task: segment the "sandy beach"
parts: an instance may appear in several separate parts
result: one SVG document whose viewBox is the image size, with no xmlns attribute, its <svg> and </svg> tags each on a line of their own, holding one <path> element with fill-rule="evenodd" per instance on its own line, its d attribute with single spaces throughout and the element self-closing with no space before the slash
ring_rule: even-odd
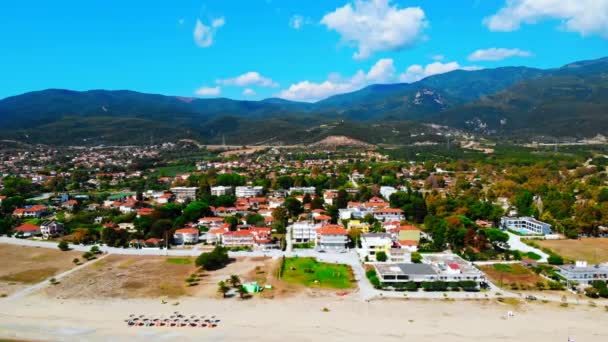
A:
<svg viewBox="0 0 608 342">
<path fill-rule="evenodd" d="M 517 307 L 492 301 L 396 300 L 361 301 L 351 298 L 297 296 L 293 298 L 268 300 L 257 298 L 249 300 L 227 299 L 182 298 L 177 306 L 149 299 L 129 300 L 59 300 L 37 295 L 14 301 L 0 301 L 0 337 L 19 340 L 62 341 L 198 341 L 202 340 L 225 341 L 247 340 L 258 341 L 368 341 L 501 341 L 520 341 L 551 342 L 566 341 L 569 335 L 577 341 L 608 341 L 608 311 L 603 307 L 592 307 L 586 304 L 564 308 L 556 304 L 544 303 L 524 304 Z M 221 321 L 219 327 L 212 329 L 204 328 L 128 327 L 124 321 L 130 314 L 169 315 L 176 310 L 186 315 L 216 315 Z M 513 318 L 504 318 L 510 309 L 516 314 Z"/>
</svg>

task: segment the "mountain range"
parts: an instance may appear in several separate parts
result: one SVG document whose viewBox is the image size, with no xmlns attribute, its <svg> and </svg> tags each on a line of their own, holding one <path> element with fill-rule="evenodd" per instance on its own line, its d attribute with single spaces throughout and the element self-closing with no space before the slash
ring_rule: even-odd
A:
<svg viewBox="0 0 608 342">
<path fill-rule="evenodd" d="M 372 85 L 354 92 L 334 96 L 315 103 L 296 102 L 273 98 L 260 101 L 240 101 L 223 98 L 205 99 L 147 94 L 124 90 L 114 91 L 103 90 L 79 91 L 53 89 L 31 92 L 0 100 L 0 137 L 27 142 L 66 145 L 99 144 L 137 144 L 189 138 L 208 143 L 218 143 L 223 140 L 233 144 L 257 143 L 274 144 L 311 143 L 332 135 L 344 135 L 371 143 L 387 143 L 398 144 L 437 140 L 437 124 L 475 133 L 500 137 L 587 137 L 604 133 L 608 127 L 608 58 L 570 63 L 560 68 L 540 69 L 524 67 L 507 67 L 469 71 L 459 70 L 429 77 L 414 83 Z"/>
</svg>

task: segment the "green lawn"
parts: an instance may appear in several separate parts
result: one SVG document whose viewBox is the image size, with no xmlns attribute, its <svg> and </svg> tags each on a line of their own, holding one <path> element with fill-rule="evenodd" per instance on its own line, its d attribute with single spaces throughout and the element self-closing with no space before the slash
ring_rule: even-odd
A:
<svg viewBox="0 0 608 342">
<path fill-rule="evenodd" d="M 196 170 L 196 168 L 192 166 L 184 165 L 172 165 L 170 166 L 158 167 L 156 170 L 155 175 L 158 176 L 166 176 L 173 177 L 179 174 L 191 172 Z"/>
<path fill-rule="evenodd" d="M 343 264 L 331 264 L 319 262 L 313 258 L 300 258 L 299 257 L 285 259 L 285 262 L 282 277 L 286 282 L 301 284 L 310 287 L 337 289 L 348 289 L 353 287 L 354 281 L 351 268 Z"/>
<path fill-rule="evenodd" d="M 167 257 L 166 262 L 173 264 L 183 265 L 192 264 L 192 259 L 188 258 L 168 258 Z"/>
</svg>

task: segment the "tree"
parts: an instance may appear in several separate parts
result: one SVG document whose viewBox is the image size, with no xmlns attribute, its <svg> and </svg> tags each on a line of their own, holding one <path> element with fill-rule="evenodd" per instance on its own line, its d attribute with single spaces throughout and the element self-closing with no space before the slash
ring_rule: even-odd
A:
<svg viewBox="0 0 608 342">
<path fill-rule="evenodd" d="M 226 296 L 226 295 L 230 289 L 223 280 L 218 283 L 218 292 L 222 294 L 223 298 L 227 297 Z"/>
<path fill-rule="evenodd" d="M 563 265 L 564 263 L 563 259 L 561 256 L 557 255 L 553 254 L 555 255 L 550 255 L 547 260 L 549 264 L 554 265 Z"/>
<path fill-rule="evenodd" d="M 291 216 L 293 217 L 297 216 L 302 213 L 303 210 L 302 205 L 300 201 L 293 197 L 289 197 L 285 199 L 284 204 L 285 207 Z"/>
<path fill-rule="evenodd" d="M 194 201 L 187 205 L 182 214 L 188 222 L 196 220 L 201 217 L 208 216 L 210 213 L 209 206 L 206 202 L 198 201 Z"/>
<path fill-rule="evenodd" d="M 343 209 L 347 207 L 348 203 L 348 196 L 347 192 L 343 189 L 340 189 L 338 192 L 335 202 L 337 209 Z"/>
<path fill-rule="evenodd" d="M 241 286 L 241 281 L 238 275 L 231 275 L 229 279 L 230 280 L 228 280 L 232 287 L 236 288 Z"/>
<path fill-rule="evenodd" d="M 384 251 L 380 251 L 376 253 L 376 260 L 379 262 L 386 262 L 388 258 L 386 253 Z"/>
<path fill-rule="evenodd" d="M 65 241 L 60 241 L 58 244 L 58 248 L 62 251 L 68 251 L 70 249 L 68 243 Z"/>
<path fill-rule="evenodd" d="M 324 209 L 324 201 L 322 196 L 317 196 L 311 200 L 311 210 L 320 209 Z"/>
<path fill-rule="evenodd" d="M 229 263 L 230 260 L 228 254 L 228 250 L 225 248 L 220 246 L 216 246 L 212 252 L 202 253 L 195 261 L 196 265 L 206 270 L 216 270 L 222 268 Z"/>
<path fill-rule="evenodd" d="M 411 259 L 412 263 L 421 263 L 422 261 L 422 257 L 420 253 L 418 252 L 413 252 L 411 255 Z"/>
<path fill-rule="evenodd" d="M 256 214 L 249 214 L 246 216 L 246 220 L 247 224 L 255 226 L 263 225 L 265 224 L 265 220 L 263 216 L 259 214 L 255 213 Z"/>
</svg>

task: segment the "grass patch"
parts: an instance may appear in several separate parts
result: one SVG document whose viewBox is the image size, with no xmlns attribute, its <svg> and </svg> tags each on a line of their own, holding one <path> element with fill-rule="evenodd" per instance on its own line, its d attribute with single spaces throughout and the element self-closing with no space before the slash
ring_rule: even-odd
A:
<svg viewBox="0 0 608 342">
<path fill-rule="evenodd" d="M 136 260 L 134 259 L 128 259 L 118 265 L 117 268 L 122 269 L 126 269 L 130 267 L 134 264 L 135 264 Z"/>
<path fill-rule="evenodd" d="M 284 269 L 282 273 L 282 279 L 287 282 L 301 284 L 310 287 L 338 289 L 348 289 L 353 287 L 353 278 L 352 271 L 349 266 L 341 264 L 332 264 L 319 262 L 313 258 L 286 258 L 284 264 Z"/>
<path fill-rule="evenodd" d="M 548 285 L 546 280 L 526 267 L 520 264 L 496 264 L 481 266 L 480 268 L 488 277 L 492 282 L 503 288 L 511 290 L 522 290 L 545 289 Z"/>
<path fill-rule="evenodd" d="M 13 282 L 29 284 L 37 283 L 42 281 L 55 274 L 59 270 L 56 268 L 45 268 L 43 269 L 38 269 L 28 270 L 20 272 L 14 273 L 0 277 L 0 280 L 9 282 Z"/>
<path fill-rule="evenodd" d="M 608 262 L 608 238 L 583 238 L 578 240 L 540 240 L 535 242 L 543 248 L 547 248 L 564 257 L 571 260 L 584 260 L 592 264 Z"/>
<path fill-rule="evenodd" d="M 167 262 L 171 264 L 183 265 L 187 265 L 192 264 L 192 259 L 188 258 L 167 258 L 166 261 Z"/>
<path fill-rule="evenodd" d="M 180 284 L 180 285 L 172 283 L 167 282 L 163 282 L 159 284 L 160 295 L 162 296 L 166 296 L 170 298 L 176 298 L 185 295 L 185 291 L 184 287 Z"/>
</svg>

